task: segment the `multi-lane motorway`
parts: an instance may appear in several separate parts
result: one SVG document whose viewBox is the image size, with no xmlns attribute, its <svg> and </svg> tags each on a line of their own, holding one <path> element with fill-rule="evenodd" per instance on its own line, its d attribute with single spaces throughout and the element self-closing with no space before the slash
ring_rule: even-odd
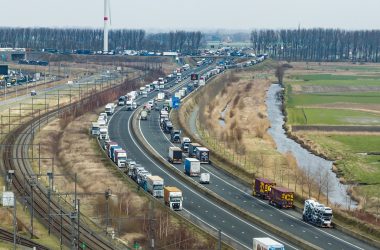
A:
<svg viewBox="0 0 380 250">
<path fill-rule="evenodd" d="M 284 238 L 270 233 L 230 211 L 213 202 L 210 198 L 192 189 L 190 185 L 182 181 L 174 174 L 167 170 L 163 164 L 151 157 L 135 139 L 130 127 L 132 112 L 121 107 L 110 120 L 109 127 L 110 139 L 116 142 L 128 151 L 128 157 L 138 162 L 153 174 L 163 177 L 166 185 L 178 186 L 184 193 L 184 210 L 180 213 L 194 222 L 214 232 L 221 228 L 224 241 L 239 249 L 252 248 L 252 237 L 269 237 L 277 239 L 286 244 L 287 249 L 294 249 L 298 247 L 291 244 Z M 248 212 L 257 216 L 282 229 L 323 249 L 376 249 L 367 244 L 336 230 L 317 228 L 302 221 L 300 213 L 290 210 L 280 210 L 270 206 L 265 202 L 254 198 L 251 194 L 251 188 L 240 183 L 230 176 L 210 165 L 202 165 L 202 172 L 209 172 L 211 176 L 211 183 L 206 188 Z M 161 131 L 159 123 L 159 112 L 153 111 L 147 121 L 140 121 L 140 131 L 149 145 L 166 160 L 168 147 L 172 145 L 167 136 Z M 148 97 L 140 100 L 140 102 L 152 99 L 157 93 L 151 93 Z M 178 175 L 183 173 L 183 165 L 174 165 L 179 170 Z M 194 177 L 192 181 L 198 181 Z M 186 81 L 181 84 L 186 84 Z"/>
</svg>

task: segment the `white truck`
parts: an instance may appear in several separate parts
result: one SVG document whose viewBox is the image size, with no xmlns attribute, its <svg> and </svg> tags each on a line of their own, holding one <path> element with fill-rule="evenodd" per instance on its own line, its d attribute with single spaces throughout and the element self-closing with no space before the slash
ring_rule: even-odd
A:
<svg viewBox="0 0 380 250">
<path fill-rule="evenodd" d="M 100 127 L 99 132 L 100 132 L 99 135 L 99 139 L 104 140 L 110 139 L 109 138 L 108 133 L 108 129 L 105 125 L 104 127 Z"/>
<path fill-rule="evenodd" d="M 127 156 L 127 152 L 124 150 L 117 150 L 114 154 L 114 158 L 113 160 L 118 167 L 121 168 L 125 168 L 126 166 Z"/>
<path fill-rule="evenodd" d="M 91 133 L 91 135 L 99 135 L 100 133 L 100 127 L 98 122 L 92 122 Z"/>
<path fill-rule="evenodd" d="M 264 238 L 253 238 L 253 250 L 285 250 L 285 248 L 283 244 L 276 241 L 272 239 L 267 237 L 262 237 Z"/>
<path fill-rule="evenodd" d="M 132 109 L 137 109 L 137 103 L 136 102 L 132 102 Z"/>
<path fill-rule="evenodd" d="M 305 200 L 303 214 L 303 220 L 306 222 L 310 223 L 319 227 L 332 227 L 332 222 L 333 212 L 331 208 L 319 203 L 313 199 L 307 199 L 309 200 Z"/>
<path fill-rule="evenodd" d="M 210 182 L 210 174 L 208 173 L 201 173 L 200 176 L 200 183 L 203 184 L 209 184 Z"/>
<path fill-rule="evenodd" d="M 165 93 L 161 92 L 157 94 L 157 101 L 161 101 L 165 99 Z"/>
<path fill-rule="evenodd" d="M 126 110 L 131 111 L 133 110 L 133 101 L 131 100 L 129 100 L 127 101 L 125 107 L 126 105 Z"/>
<path fill-rule="evenodd" d="M 190 176 L 199 176 L 200 174 L 200 169 L 201 171 L 200 165 L 200 161 L 198 159 L 192 158 L 186 158 L 185 161 L 184 165 L 185 173 L 186 174 Z"/>
<path fill-rule="evenodd" d="M 176 187 L 170 187 L 168 186 L 164 188 L 164 200 L 166 205 L 169 206 L 170 209 L 175 210 L 182 210 L 182 206 L 183 198 L 182 191 Z"/>
<path fill-rule="evenodd" d="M 146 110 L 142 110 L 140 114 L 140 119 L 143 120 L 147 120 L 148 112 Z"/>
<path fill-rule="evenodd" d="M 99 116 L 98 121 L 100 117 L 101 119 L 102 117 L 104 121 L 105 119 L 106 124 L 108 120 L 107 113 L 103 112 L 104 113 L 100 113 Z"/>
<path fill-rule="evenodd" d="M 105 113 L 108 115 L 112 115 L 114 113 L 115 109 L 115 104 L 113 103 L 108 103 L 105 107 Z"/>
<path fill-rule="evenodd" d="M 174 164 L 177 163 L 182 163 L 182 150 L 178 147 L 169 147 L 168 157 L 168 161 Z"/>
<path fill-rule="evenodd" d="M 153 176 L 153 175 L 147 177 L 147 191 L 150 193 L 155 197 L 156 197 L 160 198 L 164 196 L 164 179 L 159 176 Z"/>
<path fill-rule="evenodd" d="M 180 95 L 181 100 L 183 97 L 185 97 L 186 92 L 184 91 L 186 90 L 181 89 L 178 91 Z"/>
</svg>

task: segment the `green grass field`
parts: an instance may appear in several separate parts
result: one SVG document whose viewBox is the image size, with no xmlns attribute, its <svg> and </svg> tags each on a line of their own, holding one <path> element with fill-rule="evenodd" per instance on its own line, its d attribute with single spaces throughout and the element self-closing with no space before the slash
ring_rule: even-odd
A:
<svg viewBox="0 0 380 250">
<path fill-rule="evenodd" d="M 295 107 L 317 105 L 321 104 L 344 103 L 369 104 L 380 104 L 380 92 L 370 92 L 348 93 L 337 92 L 335 93 L 329 93 L 307 94 L 297 94 L 289 95 L 287 105 L 292 108 Z"/>
<path fill-rule="evenodd" d="M 349 80 L 368 79 L 380 79 L 380 75 L 378 78 L 372 76 L 362 75 L 342 75 L 324 74 L 309 74 L 305 75 L 290 75 L 289 78 L 299 80 L 308 81 L 312 81 L 329 80 L 327 81 L 336 80 Z"/>
<path fill-rule="evenodd" d="M 332 80 L 324 79 L 320 80 L 300 81 L 291 81 L 287 84 L 313 85 L 314 86 L 325 86 L 323 87 L 330 86 L 339 86 L 337 87 L 344 86 L 372 86 L 380 86 L 380 79 L 373 79 L 375 78 L 369 79 L 370 78 L 366 79 L 357 79 L 337 80 Z"/>
<path fill-rule="evenodd" d="M 380 114 L 376 114 L 368 112 L 357 111 L 351 110 L 333 109 L 311 108 L 287 108 L 288 116 L 288 123 L 295 125 L 380 125 Z"/>
<path fill-rule="evenodd" d="M 294 74 L 289 76 L 286 81 L 286 101 L 287 123 L 291 125 L 335 125 L 339 126 L 352 125 L 380 125 L 380 113 L 350 110 L 351 104 L 357 108 L 379 111 L 375 105 L 380 105 L 380 67 L 369 65 L 319 65 L 311 68 L 315 70 L 337 71 L 336 73 L 316 74 Z M 356 194 L 363 198 L 367 198 L 366 209 L 375 213 L 378 205 L 374 200 L 380 198 L 380 155 L 368 155 L 364 153 L 380 152 L 380 135 L 364 133 L 363 135 L 342 132 L 338 133 L 308 132 L 301 133 L 316 146 L 317 151 L 334 160 L 334 164 L 345 179 L 360 184 L 355 187 Z M 331 108 L 320 108 L 324 104 Z M 355 74 L 347 75 L 347 71 Z"/>
<path fill-rule="evenodd" d="M 327 70 L 331 71 L 332 70 L 340 71 L 361 72 L 372 72 L 370 73 L 376 72 L 380 72 L 380 67 L 379 67 L 375 65 L 354 65 L 356 64 L 348 65 L 335 65 L 327 64 L 329 65 L 324 65 L 308 66 L 316 70 Z"/>
<path fill-rule="evenodd" d="M 364 155 L 358 153 L 380 152 L 379 141 L 380 143 L 380 136 L 368 135 L 332 135 L 308 134 L 308 138 L 309 138 L 323 148 L 324 150 L 330 157 L 338 159 L 335 163 L 344 174 L 347 179 L 351 179 L 361 183 L 372 184 L 379 185 L 380 175 L 380 155 Z M 379 187 L 377 185 L 378 191 L 379 192 Z"/>
</svg>

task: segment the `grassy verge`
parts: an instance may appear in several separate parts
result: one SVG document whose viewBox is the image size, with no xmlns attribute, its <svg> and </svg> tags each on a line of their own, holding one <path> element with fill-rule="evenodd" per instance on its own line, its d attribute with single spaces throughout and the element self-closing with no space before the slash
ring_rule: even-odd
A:
<svg viewBox="0 0 380 250">
<path fill-rule="evenodd" d="M 88 130 L 92 121 L 96 119 L 98 114 L 101 110 L 97 112 L 89 113 L 67 122 L 60 120 L 55 120 L 41 130 L 36 139 L 35 143 L 41 143 L 41 155 L 45 158 L 55 158 L 55 168 L 56 174 L 64 173 L 69 176 L 55 180 L 55 189 L 64 192 L 72 192 L 74 185 L 72 177 L 76 172 L 78 180 L 78 192 L 103 194 L 110 187 L 114 196 L 110 202 L 110 219 L 109 224 L 115 231 L 117 236 L 129 245 L 136 241 L 143 246 L 148 246 L 149 218 L 150 213 L 156 220 L 155 236 L 157 247 L 174 244 L 175 248 L 209 248 L 215 244 L 209 237 L 174 214 L 143 191 L 139 191 L 136 184 L 119 171 L 105 154 L 99 150 L 96 139 L 90 136 Z M 105 228 L 106 203 L 104 195 L 93 196 L 87 195 L 81 198 L 83 218 L 99 232 Z M 194 240 L 178 243 L 178 238 L 191 238 Z M 42 172 L 46 172 L 50 167 L 47 161 L 42 168 Z M 152 201 L 155 205 L 153 209 L 149 208 Z M 68 200 L 73 199 L 68 196 Z"/>
</svg>

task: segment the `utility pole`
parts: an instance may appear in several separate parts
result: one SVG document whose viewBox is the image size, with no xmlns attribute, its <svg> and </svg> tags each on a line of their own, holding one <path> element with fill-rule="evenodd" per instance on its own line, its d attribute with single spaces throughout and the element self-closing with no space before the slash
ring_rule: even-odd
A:
<svg viewBox="0 0 380 250">
<path fill-rule="evenodd" d="M 31 197 L 31 207 L 30 205 L 31 213 L 31 240 L 34 236 L 34 187 L 35 187 L 37 183 L 35 177 L 32 177 L 30 180 Z"/>
<path fill-rule="evenodd" d="M 16 198 L 14 193 L 13 196 L 13 240 L 14 250 L 16 250 L 16 243 L 17 227 L 16 210 Z M 8 182 L 8 190 L 10 190 L 12 183 L 12 178 L 15 173 L 15 171 L 13 170 L 8 170 L 8 176 L 7 174 Z"/>
<path fill-rule="evenodd" d="M 218 232 L 218 250 L 221 250 L 221 235 L 222 237 L 221 229 L 219 229 Z"/>
<path fill-rule="evenodd" d="M 80 199 L 78 199 L 77 202 L 77 236 L 78 248 L 79 250 L 80 242 Z"/>
<path fill-rule="evenodd" d="M 53 177 L 53 173 L 51 172 L 47 172 L 49 185 L 48 192 L 48 233 L 50 236 L 51 230 L 51 203 L 50 205 L 51 201 L 51 185 Z"/>
<path fill-rule="evenodd" d="M 150 249 L 155 249 L 155 226 L 154 209 L 154 204 L 151 200 L 150 202 L 150 206 L 149 221 L 149 231 L 151 243 Z"/>
<path fill-rule="evenodd" d="M 109 214 L 109 198 L 110 198 L 112 194 L 112 190 L 109 188 L 105 191 L 106 205 L 106 235 L 108 234 L 108 230 Z"/>
</svg>

